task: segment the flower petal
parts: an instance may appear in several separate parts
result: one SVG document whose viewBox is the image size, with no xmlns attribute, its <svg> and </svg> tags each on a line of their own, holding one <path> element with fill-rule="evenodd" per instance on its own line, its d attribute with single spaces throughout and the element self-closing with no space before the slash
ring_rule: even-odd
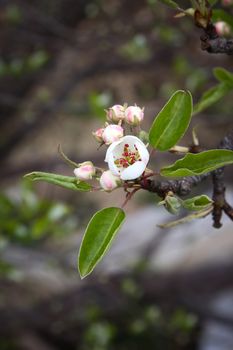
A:
<svg viewBox="0 0 233 350">
<path fill-rule="evenodd" d="M 137 178 L 141 176 L 144 171 L 146 167 L 146 165 L 145 163 L 141 161 L 137 161 L 132 165 L 122 171 L 120 177 L 123 180 L 132 180 Z"/>
<path fill-rule="evenodd" d="M 149 154 L 149 153 L 145 145 L 142 143 L 137 142 L 136 145 L 137 148 L 143 163 L 146 165 L 148 164 L 150 155 Z"/>
<path fill-rule="evenodd" d="M 108 166 L 112 173 L 115 175 L 119 176 L 119 172 L 120 173 L 118 168 L 115 163 L 115 158 L 114 160 L 113 154 L 110 154 L 109 158 L 108 159 Z"/>
<path fill-rule="evenodd" d="M 121 144 L 122 140 L 124 139 L 124 136 L 121 140 L 113 142 L 108 148 L 106 154 L 105 158 L 105 162 L 108 162 L 108 160 L 110 156 L 110 155 L 114 150 L 117 145 Z"/>
<path fill-rule="evenodd" d="M 137 137 L 132 135 L 127 135 L 123 137 L 120 141 L 124 143 L 128 143 L 132 145 L 137 143 L 138 142 L 145 146 L 141 140 Z"/>
</svg>

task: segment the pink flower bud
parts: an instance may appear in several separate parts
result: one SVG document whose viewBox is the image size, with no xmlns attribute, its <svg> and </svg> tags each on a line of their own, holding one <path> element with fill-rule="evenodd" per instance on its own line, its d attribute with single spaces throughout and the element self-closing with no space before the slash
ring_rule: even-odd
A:
<svg viewBox="0 0 233 350">
<path fill-rule="evenodd" d="M 233 5 L 233 0 L 222 0 L 222 5 L 224 6 L 228 6 Z"/>
<path fill-rule="evenodd" d="M 144 117 L 144 110 L 137 106 L 129 106 L 125 111 L 125 121 L 130 125 L 135 126 L 139 125 L 142 121 Z"/>
<path fill-rule="evenodd" d="M 102 136 L 104 142 L 108 145 L 116 141 L 117 141 L 123 137 L 124 131 L 122 127 L 120 125 L 110 124 L 104 130 Z"/>
<path fill-rule="evenodd" d="M 102 143 L 103 141 L 102 134 L 103 136 L 104 128 L 100 128 L 98 129 L 94 132 L 92 132 L 92 135 L 95 137 L 96 141 Z"/>
<path fill-rule="evenodd" d="M 219 21 L 215 23 L 215 27 L 218 35 L 221 36 L 227 36 L 229 35 L 231 31 L 230 26 L 225 22 L 223 21 Z"/>
<path fill-rule="evenodd" d="M 109 170 L 103 172 L 100 178 L 100 184 L 101 186 L 104 190 L 109 192 L 113 190 L 118 187 L 121 183 L 121 181 L 119 177 L 112 174 L 113 173 Z"/>
<path fill-rule="evenodd" d="M 107 114 L 107 120 L 112 122 L 117 123 L 125 118 L 125 114 L 124 113 L 125 110 L 124 106 L 120 105 L 115 105 L 108 109 Z"/>
<path fill-rule="evenodd" d="M 81 180 L 91 180 L 93 176 L 94 175 L 95 175 L 96 170 L 92 162 L 88 161 L 81 163 L 79 167 L 74 169 L 74 173 L 77 178 Z"/>
</svg>

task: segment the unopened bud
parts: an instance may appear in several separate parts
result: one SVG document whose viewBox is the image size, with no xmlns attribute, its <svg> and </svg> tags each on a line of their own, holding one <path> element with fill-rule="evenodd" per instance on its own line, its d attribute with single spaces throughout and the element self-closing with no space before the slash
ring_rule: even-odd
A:
<svg viewBox="0 0 233 350">
<path fill-rule="evenodd" d="M 102 136 L 104 142 L 108 145 L 114 142 L 119 140 L 123 137 L 124 133 L 124 131 L 122 127 L 120 125 L 110 124 L 104 130 Z"/>
<path fill-rule="evenodd" d="M 125 114 L 124 113 L 125 109 L 124 106 L 120 105 L 115 105 L 113 106 L 107 110 L 107 120 L 112 122 L 117 123 L 125 118 Z"/>
<path fill-rule="evenodd" d="M 144 117 L 144 110 L 137 106 L 129 106 L 125 111 L 125 121 L 130 125 L 135 126 L 139 125 L 142 121 Z"/>
<path fill-rule="evenodd" d="M 229 6 L 233 5 L 233 0 L 222 0 L 222 5 L 225 6 Z"/>
<path fill-rule="evenodd" d="M 95 137 L 96 141 L 102 143 L 103 141 L 103 137 L 102 137 L 104 130 L 104 128 L 100 128 L 98 129 L 94 132 L 92 132 L 92 135 Z"/>
<path fill-rule="evenodd" d="M 230 27 L 226 22 L 222 21 L 219 21 L 215 23 L 215 25 L 216 31 L 219 36 L 227 36 L 229 35 L 231 31 Z"/>
<path fill-rule="evenodd" d="M 77 178 L 81 180 L 91 180 L 93 176 L 94 175 L 95 175 L 96 170 L 92 162 L 91 161 L 87 161 L 80 164 L 79 163 L 79 167 L 74 169 L 74 173 Z"/>
<path fill-rule="evenodd" d="M 109 170 L 105 171 L 104 171 L 101 176 L 99 181 L 101 186 L 104 190 L 109 192 L 113 190 L 118 187 L 121 183 L 120 177 L 113 175 L 111 171 Z"/>
</svg>

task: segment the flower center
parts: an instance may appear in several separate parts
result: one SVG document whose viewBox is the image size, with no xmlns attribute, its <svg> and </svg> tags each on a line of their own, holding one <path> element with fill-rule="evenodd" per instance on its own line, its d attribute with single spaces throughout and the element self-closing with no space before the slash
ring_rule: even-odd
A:
<svg viewBox="0 0 233 350">
<path fill-rule="evenodd" d="M 125 143 L 123 152 L 120 158 L 119 158 L 114 161 L 115 165 L 119 168 L 126 168 L 132 165 L 137 161 L 141 161 L 141 158 L 137 148 L 135 144 L 133 147 L 133 151 L 132 148 L 131 150 L 128 144 L 126 144 Z"/>
</svg>

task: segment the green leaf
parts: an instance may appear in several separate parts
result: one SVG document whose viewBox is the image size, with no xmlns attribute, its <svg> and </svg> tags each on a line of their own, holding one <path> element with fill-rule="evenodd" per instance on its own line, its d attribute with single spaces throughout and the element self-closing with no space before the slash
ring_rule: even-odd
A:
<svg viewBox="0 0 233 350">
<path fill-rule="evenodd" d="M 172 214 L 177 215 L 179 213 L 181 206 L 181 201 L 178 197 L 171 195 L 168 194 L 163 201 L 159 202 L 158 205 L 162 205 L 163 204 L 168 212 Z"/>
<path fill-rule="evenodd" d="M 207 209 L 190 214 L 180 219 L 173 221 L 172 221 L 168 223 L 158 225 L 158 227 L 163 228 L 169 228 L 174 227 L 180 224 L 186 223 L 194 219 L 203 218 L 210 214 L 212 212 L 213 208 L 212 206 L 209 206 Z"/>
<path fill-rule="evenodd" d="M 169 149 L 177 143 L 183 135 L 188 127 L 191 119 L 192 109 L 192 98 L 191 93 L 186 91 L 178 90 L 173 94 L 169 100 L 162 109 L 157 116 L 154 121 L 149 132 L 149 141 L 151 145 L 161 151 L 165 151 Z"/>
<path fill-rule="evenodd" d="M 41 172 L 31 172 L 33 173 L 26 174 L 24 177 L 32 181 L 42 181 L 54 184 L 71 190 L 80 191 L 87 192 L 85 191 L 90 191 L 92 190 L 92 186 L 88 183 L 83 181 L 78 180 L 76 177 L 72 177 L 55 174 L 51 173 Z"/>
<path fill-rule="evenodd" d="M 196 154 L 188 153 L 185 157 L 177 161 L 173 164 L 169 166 L 162 169 L 161 171 L 161 175 L 167 177 L 183 177 L 187 176 L 200 175 L 212 171 L 216 169 L 233 163 L 233 151 L 229 150 L 210 150 L 206 151 Z"/>
<path fill-rule="evenodd" d="M 233 88 L 233 74 L 226 70 L 226 69 L 219 67 L 217 67 L 213 70 L 215 78 L 221 82 L 228 84 Z"/>
<path fill-rule="evenodd" d="M 92 272 L 97 264 L 103 257 L 107 251 L 111 244 L 117 232 L 120 228 L 125 218 L 125 214 L 123 210 L 119 208 L 113 207 L 109 207 L 111 208 L 106 208 L 99 211 L 93 216 L 89 223 L 84 235 L 81 245 L 79 253 L 78 262 L 78 267 L 80 274 L 81 278 L 83 278 Z"/>
<path fill-rule="evenodd" d="M 194 211 L 199 211 L 205 209 L 205 208 L 210 206 L 213 202 L 208 196 L 204 195 L 199 195 L 201 196 L 195 196 L 195 197 L 184 200 L 182 202 L 183 207 L 189 210 Z"/>
<path fill-rule="evenodd" d="M 229 84 L 221 83 L 211 88 L 205 92 L 202 96 L 200 100 L 194 107 L 194 114 L 196 114 L 211 106 L 213 104 L 220 100 L 223 97 L 231 90 L 231 86 L 230 88 Z"/>
<path fill-rule="evenodd" d="M 159 1 L 170 7 L 175 9 L 179 9 L 180 8 L 179 6 L 175 1 L 171 0 L 161 0 Z"/>
</svg>

